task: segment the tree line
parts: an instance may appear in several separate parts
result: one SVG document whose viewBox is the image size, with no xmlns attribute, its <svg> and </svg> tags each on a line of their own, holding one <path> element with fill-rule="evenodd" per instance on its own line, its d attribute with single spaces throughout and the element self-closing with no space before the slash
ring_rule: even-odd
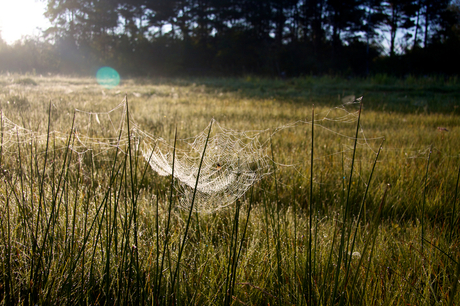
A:
<svg viewBox="0 0 460 306">
<path fill-rule="evenodd" d="M 66 73 L 89 73 L 103 65 L 111 66 L 123 73 L 135 75 L 233 75 L 256 74 L 282 77 L 312 74 L 366 75 L 370 73 L 413 74 L 456 74 L 460 65 L 459 1 L 441 0 L 48 0 L 46 15 L 54 26 L 44 31 L 44 39 L 30 39 L 9 47 L 0 41 L 0 70 L 31 69 L 56 71 Z M 21 61 L 20 56 L 29 58 Z"/>
</svg>

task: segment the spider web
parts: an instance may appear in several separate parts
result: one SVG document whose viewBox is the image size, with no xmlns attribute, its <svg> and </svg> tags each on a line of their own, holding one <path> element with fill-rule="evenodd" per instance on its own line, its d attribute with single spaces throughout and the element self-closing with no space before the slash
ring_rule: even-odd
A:
<svg viewBox="0 0 460 306">
<path fill-rule="evenodd" d="M 41 133 L 24 128 L 16 124 L 1 113 L 2 125 L 2 151 L 13 153 L 18 144 L 38 143 L 45 144 L 50 138 L 57 144 L 57 148 L 65 149 L 70 135 L 74 137 L 67 147 L 77 154 L 80 165 L 84 155 L 90 152 L 94 156 L 103 158 L 109 150 L 117 150 L 123 154 L 127 154 L 128 142 L 134 145 L 134 152 L 139 152 L 154 171 L 161 176 L 168 176 L 173 174 L 178 183 L 176 187 L 179 193 L 179 206 L 189 210 L 193 202 L 193 209 L 199 212 L 212 212 L 230 205 L 243 196 L 250 187 L 271 173 L 272 160 L 268 156 L 268 141 L 260 142 L 261 134 L 269 134 L 269 138 L 282 130 L 312 123 L 307 121 L 299 121 L 270 130 L 248 131 L 237 131 L 224 128 L 214 118 L 203 131 L 194 137 L 178 140 L 175 146 L 162 138 L 153 135 L 142 129 L 130 116 L 128 129 L 128 113 L 126 97 L 119 105 L 107 112 L 91 112 L 75 109 L 73 130 L 59 131 L 54 130 L 48 133 Z M 328 127 L 327 122 L 352 123 L 357 120 L 358 110 L 348 111 L 345 106 L 360 103 L 353 97 L 348 97 L 349 101 L 338 107 L 332 108 L 320 118 L 315 118 L 315 125 L 339 136 L 354 139 Z M 361 128 L 360 144 L 372 149 Z M 173 153 L 175 149 L 174 172 L 173 169 Z"/>
<path fill-rule="evenodd" d="M 177 189 L 180 195 L 179 206 L 185 209 L 189 209 L 193 201 L 195 210 L 199 212 L 211 212 L 231 204 L 243 196 L 250 187 L 264 176 L 269 174 L 269 160 L 263 147 L 259 142 L 259 132 L 239 132 L 223 128 L 217 121 L 212 120 L 208 127 L 195 137 L 187 139 L 178 140 L 176 146 L 176 155 L 174 163 L 174 176 L 179 183 Z M 78 155 L 78 161 L 80 165 L 84 155 L 90 152 L 95 157 L 104 158 L 109 150 L 117 150 L 123 154 L 127 154 L 128 140 L 134 145 L 133 151 L 141 154 L 149 164 L 151 168 L 161 176 L 168 176 L 172 174 L 173 156 L 174 145 L 169 144 L 165 139 L 156 137 L 141 129 L 137 123 L 130 117 L 128 130 L 127 117 L 127 103 L 125 98 L 118 106 L 107 112 L 91 112 L 75 109 L 74 119 L 69 118 L 73 122 L 73 130 L 61 131 L 52 130 L 48 133 L 41 133 L 20 126 L 6 117 L 2 111 L 1 115 L 2 129 L 2 151 L 7 154 L 15 154 L 18 145 L 30 145 L 34 143 L 44 146 L 47 142 L 52 141 L 56 150 L 65 150 L 70 137 L 68 148 Z M 199 166 L 203 152 L 204 156 L 201 170 Z M 196 193 L 194 201 L 192 200 L 196 185 Z M 211 136 L 207 139 L 209 129 L 211 129 Z M 206 140 L 207 146 L 205 151 Z"/>
<path fill-rule="evenodd" d="M 195 210 L 202 212 L 211 212 L 231 204 L 243 196 L 250 187 L 264 176 L 269 174 L 270 162 L 264 148 L 259 141 L 259 132 L 241 132 L 225 129 L 217 122 L 213 120 L 205 130 L 192 139 L 181 140 L 185 145 L 185 149 L 176 149 L 176 156 L 174 164 L 174 177 L 180 182 L 179 187 L 181 197 L 179 202 L 182 208 L 189 209 L 193 200 Z M 173 175 L 173 147 L 159 138 L 153 147 L 149 145 L 142 149 L 143 156 L 149 163 L 152 169 L 162 176 Z M 203 151 L 204 153 L 201 169 L 199 168 Z M 208 139 L 208 130 L 211 129 L 211 134 Z"/>
</svg>

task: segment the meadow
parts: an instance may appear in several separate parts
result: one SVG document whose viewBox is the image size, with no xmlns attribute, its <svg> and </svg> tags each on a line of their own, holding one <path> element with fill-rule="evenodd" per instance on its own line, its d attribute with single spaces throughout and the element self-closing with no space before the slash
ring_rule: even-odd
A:
<svg viewBox="0 0 460 306">
<path fill-rule="evenodd" d="M 352 79 L 308 76 L 286 80 L 257 78 L 132 78 L 111 89 L 103 89 L 94 78 L 0 74 L 1 130 L 0 172 L 0 298 L 3 304 L 116 305 L 150 304 L 159 305 L 460 305 L 460 213 L 458 189 L 460 173 L 460 80 L 455 77 L 394 78 L 386 75 Z M 217 123 L 225 129 L 250 132 L 258 137 L 267 165 L 266 173 L 231 205 L 207 213 L 193 210 L 195 195 L 190 199 L 191 210 L 180 206 L 182 188 L 177 178 L 160 175 L 153 171 L 137 146 L 129 128 L 115 133 L 103 127 L 124 120 L 129 124 L 131 117 L 137 128 L 170 145 L 170 157 L 193 141 L 196 135 L 212 135 Z M 196 156 L 198 175 L 206 159 L 206 140 L 203 151 Z M 85 127 L 94 141 L 85 143 L 82 133 Z M 122 144 L 113 147 L 113 139 L 123 139 Z M 127 117 L 120 110 L 119 105 L 126 105 Z"/>
</svg>

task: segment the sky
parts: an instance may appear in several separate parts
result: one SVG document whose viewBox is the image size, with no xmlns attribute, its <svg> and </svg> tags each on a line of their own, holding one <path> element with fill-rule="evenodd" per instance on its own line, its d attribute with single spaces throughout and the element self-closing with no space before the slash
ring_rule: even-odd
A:
<svg viewBox="0 0 460 306">
<path fill-rule="evenodd" d="M 0 30 L 2 39 L 9 44 L 11 44 L 25 36 L 41 35 L 41 30 L 36 29 L 38 28 L 44 30 L 51 26 L 50 22 L 45 18 L 44 14 L 46 10 L 46 5 L 47 1 L 41 0 L 0 0 Z"/>
</svg>

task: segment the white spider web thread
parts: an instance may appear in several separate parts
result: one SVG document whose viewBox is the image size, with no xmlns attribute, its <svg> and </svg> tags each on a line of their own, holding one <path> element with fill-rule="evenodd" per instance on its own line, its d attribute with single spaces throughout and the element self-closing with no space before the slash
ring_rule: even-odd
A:
<svg viewBox="0 0 460 306">
<path fill-rule="evenodd" d="M 185 209 L 190 209 L 193 200 L 193 209 L 199 212 L 212 212 L 230 205 L 245 194 L 249 188 L 264 177 L 270 174 L 272 161 L 268 156 L 269 142 L 260 143 L 260 137 L 262 133 L 271 137 L 282 130 L 296 127 L 300 125 L 311 125 L 311 121 L 302 120 L 270 130 L 248 131 L 237 131 L 224 128 L 217 121 L 213 120 L 204 130 L 193 138 L 179 139 L 176 144 L 176 154 L 174 164 L 174 178 L 178 181 L 179 206 Z M 106 112 L 90 112 L 76 109 L 73 131 L 69 129 L 73 117 L 68 114 L 68 131 L 53 130 L 49 133 L 40 133 L 17 125 L 2 114 L 2 123 L 3 151 L 13 153 L 18 144 L 36 143 L 43 144 L 50 139 L 56 142 L 55 149 L 65 149 L 70 135 L 71 141 L 68 148 L 78 155 L 80 164 L 83 156 L 89 152 L 95 157 L 110 158 L 107 151 L 114 150 L 126 155 L 129 139 L 135 152 L 139 152 L 155 172 L 162 176 L 172 175 L 174 144 L 146 132 L 129 116 L 129 131 L 127 117 L 128 112 L 126 98 L 116 107 Z M 327 124 L 354 124 L 359 116 L 356 107 L 359 103 L 353 97 L 353 101 L 345 103 L 339 107 L 333 107 L 319 118 L 315 118 L 315 126 L 350 140 L 355 138 L 344 134 Z M 374 139 L 365 137 L 363 129 L 360 127 L 359 144 L 373 150 L 367 141 Z M 201 168 L 199 168 L 202 155 L 205 147 L 209 129 L 211 130 Z M 346 106 L 354 108 L 351 112 Z"/>
<path fill-rule="evenodd" d="M 177 188 L 180 195 L 179 206 L 185 209 L 190 209 L 196 184 L 196 193 L 194 201 L 194 210 L 201 212 L 211 212 L 230 205 L 243 196 L 250 187 L 264 176 L 269 174 L 269 160 L 263 147 L 259 142 L 259 135 L 258 131 L 246 132 L 239 132 L 223 128 L 217 121 L 213 120 L 206 129 L 193 138 L 178 140 L 176 146 L 176 156 L 174 164 L 174 177 L 179 182 Z M 167 176 L 172 174 L 172 161 L 174 146 L 163 139 L 150 134 L 143 130 L 139 126 L 130 116 L 129 121 L 129 131 L 127 125 L 127 103 L 124 99 L 119 105 L 107 112 L 91 112 L 75 109 L 73 129 L 66 132 L 53 130 L 48 133 L 41 133 L 24 128 L 11 121 L 2 112 L 2 149 L 4 153 L 11 152 L 13 155 L 19 144 L 39 144 L 43 153 L 47 141 L 52 141 L 55 150 L 65 150 L 70 137 L 68 148 L 78 155 L 78 160 L 81 164 L 82 157 L 89 152 L 96 158 L 110 158 L 107 152 L 116 149 L 123 154 L 127 154 L 128 143 L 130 139 L 134 152 L 140 152 L 152 169 L 161 176 Z M 199 166 L 206 142 L 209 128 L 211 130 L 200 171 Z M 73 119 L 69 114 L 69 128 Z"/>
<path fill-rule="evenodd" d="M 179 180 L 180 206 L 186 209 L 190 208 L 192 201 L 194 210 L 201 212 L 211 212 L 229 205 L 243 196 L 250 187 L 264 176 L 269 174 L 269 162 L 264 147 L 259 143 L 259 132 L 239 132 L 223 128 L 219 123 L 213 120 L 205 130 L 192 139 L 181 140 L 185 145 L 185 149 L 179 149 L 176 144 L 176 156 L 174 164 L 174 177 Z M 142 151 L 144 158 L 148 160 L 153 170 L 164 176 L 172 174 L 173 147 L 160 139 L 155 143 L 155 147 L 147 146 Z M 206 151 L 204 151 L 208 134 L 211 127 L 211 134 L 207 142 Z M 203 151 L 204 155 L 201 170 L 199 167 Z M 196 185 L 195 199 L 193 199 Z"/>
<path fill-rule="evenodd" d="M 67 131 L 52 130 L 48 133 L 42 133 L 25 128 L 15 123 L 6 117 L 3 110 L 1 112 L 1 118 L 2 148 L 3 152 L 14 152 L 15 148 L 20 144 L 30 144 L 34 143 L 43 145 L 47 142 L 55 142 L 55 149 L 61 150 L 65 148 L 70 134 L 73 138 L 69 145 L 69 149 L 80 155 L 84 154 L 89 151 L 101 152 L 116 148 L 124 150 L 127 146 L 129 133 L 126 132 L 126 103 L 123 101 L 113 109 L 107 112 L 88 112 L 76 109 L 74 120 L 69 113 Z M 69 130 L 73 121 L 73 130 Z"/>
</svg>

